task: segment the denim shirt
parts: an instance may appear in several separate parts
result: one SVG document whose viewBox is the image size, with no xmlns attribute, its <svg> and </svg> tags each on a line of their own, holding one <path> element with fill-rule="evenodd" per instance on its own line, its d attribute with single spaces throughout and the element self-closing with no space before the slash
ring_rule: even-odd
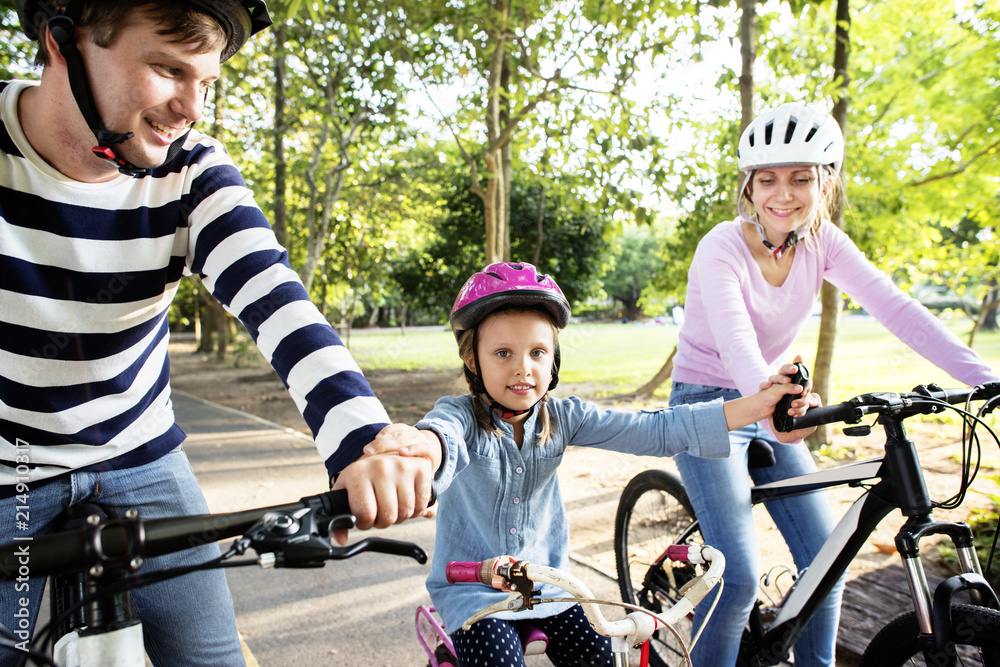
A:
<svg viewBox="0 0 1000 667">
<path fill-rule="evenodd" d="M 484 431 L 475 420 L 471 395 L 442 398 L 416 427 L 434 431 L 443 442 L 444 460 L 434 480 L 439 504 L 433 562 L 426 584 L 432 600 L 449 633 L 455 632 L 468 617 L 486 606 L 506 598 L 506 594 L 478 584 L 447 584 L 445 570 L 449 561 L 478 561 L 504 554 L 532 563 L 568 570 L 569 532 L 556 472 L 567 446 L 586 446 L 641 455 L 671 456 L 683 452 L 714 459 L 728 456 L 730 449 L 722 401 L 682 406 L 655 411 L 606 411 L 578 398 L 549 398 L 546 404 L 553 422 L 552 435 L 544 445 L 538 446 L 537 406 L 526 420 L 523 447 L 517 448 L 511 426 L 496 419 L 503 436 Z M 501 619 L 550 617 L 567 609 L 571 603 L 553 603 L 539 606 L 532 610 L 496 614 Z M 558 597 L 566 594 L 550 586 L 542 585 L 542 597 Z"/>
</svg>

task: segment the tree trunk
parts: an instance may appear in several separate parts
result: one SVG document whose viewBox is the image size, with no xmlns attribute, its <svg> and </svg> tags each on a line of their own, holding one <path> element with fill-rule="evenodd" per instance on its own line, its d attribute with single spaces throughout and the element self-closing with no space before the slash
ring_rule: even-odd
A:
<svg viewBox="0 0 1000 667">
<path fill-rule="evenodd" d="M 816 355 L 812 374 L 813 390 L 822 397 L 824 404 L 831 403 L 830 390 L 832 382 L 832 363 L 842 304 L 840 290 L 825 281 L 822 290 L 822 311 Z M 848 68 L 850 48 L 850 21 L 849 0 L 838 0 L 836 16 L 836 38 L 834 62 L 834 74 L 837 85 L 833 114 L 846 138 L 847 134 L 846 122 L 849 99 L 849 73 Z M 829 425 L 819 426 L 808 440 L 812 449 L 831 442 Z M 838 204 L 833 221 L 840 229 L 845 229 L 844 214 L 846 199 L 846 179 L 844 179 L 845 196 Z M 841 173 L 845 171 L 842 164 Z"/>
<path fill-rule="evenodd" d="M 997 316 L 998 304 L 1000 304 L 1000 287 L 993 286 L 987 293 L 983 300 L 981 308 L 981 319 L 982 321 L 981 330 L 988 331 L 995 331 L 998 329 Z"/>
<path fill-rule="evenodd" d="M 753 66 L 755 59 L 755 10 L 756 0 L 741 0 L 740 38 L 741 72 L 739 83 L 741 106 L 741 117 L 740 134 L 747 127 L 754 117 L 753 103 L 754 89 Z"/>
<path fill-rule="evenodd" d="M 532 260 L 532 264 L 537 267 L 539 264 L 541 256 L 541 250 L 544 238 L 543 233 L 543 226 L 546 197 L 546 191 L 543 185 L 540 189 L 539 200 L 536 222 L 536 240 Z"/>
<path fill-rule="evenodd" d="M 273 146 L 275 165 L 273 229 L 279 243 L 287 249 L 287 218 L 286 197 L 287 167 L 284 143 L 284 136 L 286 129 L 285 107 L 286 103 L 285 84 L 284 85 L 286 57 L 285 45 L 287 34 L 287 29 L 284 21 L 278 21 L 274 29 L 275 51 L 274 71 L 275 81 L 274 97 L 275 101 L 273 140 Z"/>
<path fill-rule="evenodd" d="M 671 378 L 673 367 L 673 359 L 678 348 L 675 346 L 665 362 L 653 378 L 632 393 L 623 396 L 617 397 L 624 400 L 633 399 L 647 399 L 651 397 L 655 390 Z"/>
<path fill-rule="evenodd" d="M 974 323 L 967 340 L 967 346 L 972 347 L 975 336 L 979 331 L 984 330 L 992 331 L 997 329 L 997 323 L 996 312 L 1000 302 L 1000 288 L 994 286 L 987 293 L 982 300 L 978 317 L 974 318 Z"/>
<path fill-rule="evenodd" d="M 499 0 L 494 4 L 495 20 L 500 27 L 494 36 L 496 44 L 489 62 L 488 97 L 485 121 L 487 130 L 487 147 L 484 155 L 487 171 L 485 192 L 479 192 L 484 201 L 486 233 L 485 244 L 485 256 L 487 264 L 502 261 L 509 257 L 509 233 L 507 229 L 509 218 L 509 185 L 506 180 L 510 173 L 510 167 L 505 163 L 509 158 L 509 149 L 505 150 L 505 144 L 503 119 L 506 115 L 502 91 L 507 78 L 505 71 L 506 49 L 506 20 L 509 15 L 509 7 L 506 0 Z"/>
<path fill-rule="evenodd" d="M 221 304 L 213 298 L 211 302 L 211 307 L 216 324 L 215 326 L 217 335 L 216 351 L 216 361 L 221 362 L 225 362 L 227 358 L 228 346 L 231 334 L 230 327 L 231 322 L 228 313 Z"/>
<path fill-rule="evenodd" d="M 199 290 L 199 297 L 200 303 L 205 307 L 201 310 L 205 314 L 201 319 L 202 324 L 200 337 L 197 350 L 202 353 L 211 353 L 215 351 L 215 334 L 218 328 L 218 320 L 214 314 L 213 305 L 218 303 L 207 290 Z"/>
<path fill-rule="evenodd" d="M 508 139 L 501 142 L 501 160 L 503 175 L 502 186 L 498 193 L 501 198 L 503 216 L 501 220 L 501 246 L 504 261 L 511 261 L 510 220 L 510 206 L 512 175 L 512 142 Z M 505 54 L 501 66 L 501 90 L 505 93 L 500 101 L 499 124 L 501 131 L 509 126 L 510 120 L 510 109 L 508 93 L 510 89 L 510 60 Z"/>
<path fill-rule="evenodd" d="M 193 291 L 194 299 L 193 327 L 195 339 L 196 351 L 200 351 L 203 333 L 202 332 L 201 312 L 200 301 L 200 290 L 196 283 Z"/>
</svg>

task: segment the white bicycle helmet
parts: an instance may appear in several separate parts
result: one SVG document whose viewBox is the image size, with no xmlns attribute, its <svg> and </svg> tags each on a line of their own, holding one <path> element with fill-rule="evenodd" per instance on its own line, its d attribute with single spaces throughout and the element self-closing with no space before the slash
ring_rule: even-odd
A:
<svg viewBox="0 0 1000 667">
<path fill-rule="evenodd" d="M 737 203 L 739 217 L 753 224 L 769 249 L 777 257 L 808 234 L 812 223 L 808 223 L 791 233 L 780 247 L 773 246 L 768 240 L 763 226 L 755 216 L 748 216 L 743 207 L 743 196 L 755 170 L 771 167 L 807 165 L 829 167 L 835 172 L 839 171 L 844 159 L 845 141 L 838 123 L 829 114 L 804 104 L 787 103 L 761 113 L 743 131 L 737 151 L 737 167 L 746 174 Z M 826 174 L 824 169 L 819 169 L 819 176 L 821 185 Z"/>
<path fill-rule="evenodd" d="M 742 134 L 737 152 L 738 168 L 744 172 L 769 167 L 795 165 L 828 165 L 838 172 L 844 158 L 844 137 L 837 122 L 827 113 L 803 104 L 789 103 L 763 112 L 749 124 Z"/>
</svg>

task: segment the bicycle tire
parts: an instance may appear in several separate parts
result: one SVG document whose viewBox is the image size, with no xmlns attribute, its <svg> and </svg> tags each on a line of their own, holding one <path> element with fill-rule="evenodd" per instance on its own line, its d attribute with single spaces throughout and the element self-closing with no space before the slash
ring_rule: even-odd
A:
<svg viewBox="0 0 1000 667">
<path fill-rule="evenodd" d="M 940 653 L 925 657 L 921 652 L 918 641 L 919 632 L 915 612 L 908 612 L 896 618 L 876 634 L 862 656 L 860 667 L 899 667 L 905 665 L 933 667 L 977 665 L 1000 667 L 1000 611 L 971 605 L 954 605 L 952 609 L 953 626 L 960 643 L 948 654 Z"/>
<path fill-rule="evenodd" d="M 698 566 L 667 561 L 668 568 L 654 563 L 669 545 L 680 543 L 701 544 L 701 533 L 692 524 L 697 520 L 681 480 L 669 472 L 653 469 L 644 471 L 633 478 L 622 492 L 616 515 L 614 543 L 618 581 L 622 600 L 658 612 L 670 607 L 679 597 L 677 590 L 703 570 Z M 650 665 L 657 667 L 671 667 L 684 664 L 684 654 L 672 632 L 665 629 L 656 633 L 650 642 Z M 689 619 L 676 627 L 686 644 L 690 644 L 691 626 Z"/>
</svg>

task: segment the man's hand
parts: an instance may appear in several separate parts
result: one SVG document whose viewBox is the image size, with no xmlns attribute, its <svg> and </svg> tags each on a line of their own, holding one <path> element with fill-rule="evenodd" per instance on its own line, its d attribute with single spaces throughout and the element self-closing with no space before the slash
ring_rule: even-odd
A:
<svg viewBox="0 0 1000 667">
<path fill-rule="evenodd" d="M 382 454 L 363 457 L 345 468 L 338 477 L 333 489 L 344 489 L 348 491 L 351 511 L 356 518 L 357 529 L 383 528 L 426 514 L 431 497 L 431 485 L 433 474 L 430 463 L 423 457 L 404 457 L 391 454 Z M 334 531 L 334 539 L 341 545 L 347 544 L 348 531 Z"/>
</svg>

